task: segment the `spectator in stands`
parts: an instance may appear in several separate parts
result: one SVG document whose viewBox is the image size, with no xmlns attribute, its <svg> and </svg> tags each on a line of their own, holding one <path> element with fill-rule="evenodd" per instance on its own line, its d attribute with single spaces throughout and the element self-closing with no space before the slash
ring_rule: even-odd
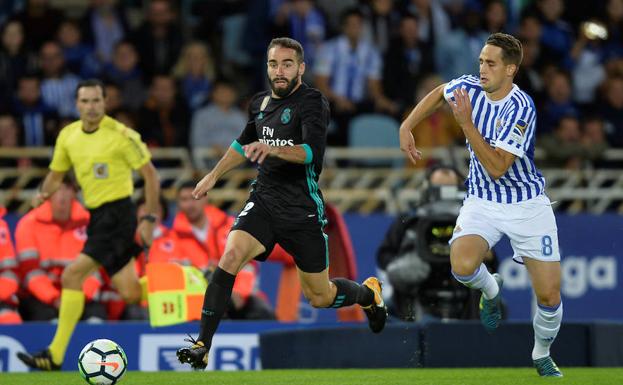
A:
<svg viewBox="0 0 623 385">
<path fill-rule="evenodd" d="M 571 71 L 574 101 L 580 105 L 587 106 L 595 101 L 595 94 L 598 87 L 606 77 L 605 63 L 606 53 L 604 50 L 603 41 L 595 36 L 586 33 L 584 28 L 580 27 L 578 31 L 578 36 L 571 50 L 568 54 L 567 64 Z"/>
<path fill-rule="evenodd" d="M 342 146 L 348 144 L 348 123 L 354 115 L 375 110 L 394 114 L 398 112 L 398 106 L 384 95 L 381 80 L 383 63 L 378 51 L 371 43 L 363 39 L 363 14 L 357 9 L 348 9 L 342 16 L 343 34 L 325 43 L 319 51 L 315 68 L 315 81 L 318 88 L 328 99 L 332 104 L 331 110 L 338 126 L 338 132 L 329 134 L 329 144 Z"/>
<path fill-rule="evenodd" d="M 579 112 L 575 104 L 572 99 L 571 81 L 567 73 L 557 70 L 551 72 L 551 74 L 545 77 L 546 83 L 546 88 L 547 96 L 545 100 L 544 105 L 540 112 L 540 120 L 537 133 L 541 135 L 545 133 L 552 132 L 555 128 L 560 120 L 565 116 L 579 116 Z"/>
<path fill-rule="evenodd" d="M 619 148 L 623 148 L 623 76 L 617 75 L 608 78 L 605 83 L 605 101 L 600 104 L 599 112 L 606 122 L 606 132 L 608 141 L 611 146 Z"/>
<path fill-rule="evenodd" d="M 523 57 L 520 70 L 516 76 L 514 81 L 519 87 L 530 95 L 531 95 L 536 106 L 540 106 L 544 97 L 544 83 L 539 72 L 539 65 L 540 45 L 538 40 L 521 40 L 523 51 Z"/>
<path fill-rule="evenodd" d="M 174 79 L 168 75 L 157 75 L 153 78 L 148 98 L 139 112 L 139 124 L 138 129 L 143 139 L 149 146 L 168 147 L 176 146 L 183 147 L 188 146 L 188 137 L 189 113 L 182 99 L 178 98 L 176 86 Z"/>
<path fill-rule="evenodd" d="M 19 287 L 18 269 L 18 265 L 8 224 L 2 217 L 6 214 L 6 209 L 0 206 L 0 324 L 17 324 L 22 322 L 22 318 L 18 312 L 18 307 L 19 301 L 17 295 Z"/>
<path fill-rule="evenodd" d="M 139 53 L 141 68 L 148 79 L 159 73 L 169 73 L 179 56 L 180 50 L 184 43 L 181 36 L 176 20 L 176 13 L 171 2 L 167 0 L 154 0 L 149 3 L 148 8 L 146 21 L 133 33 L 131 39 Z"/>
<path fill-rule="evenodd" d="M 12 108 L 12 113 L 16 118 L 21 126 L 20 136 L 19 141 L 20 145 L 29 147 L 38 146 L 46 146 L 53 145 L 58 131 L 59 120 L 56 111 L 45 103 L 41 96 L 40 79 L 33 75 L 26 75 L 18 80 L 18 86 L 17 93 Z"/>
<path fill-rule="evenodd" d="M 44 102 L 49 106 L 55 109 L 59 116 L 63 118 L 73 118 L 78 116 L 74 101 L 74 96 L 75 90 L 80 80 L 78 76 L 66 70 L 64 56 L 60 45 L 54 41 L 48 41 L 43 44 L 40 51 L 40 57 L 42 77 L 41 84 L 41 94 Z"/>
<path fill-rule="evenodd" d="M 462 131 L 454 119 L 451 111 L 445 105 L 443 107 L 435 111 L 413 129 L 415 141 L 417 148 L 431 148 L 443 146 L 451 146 L 465 140 Z M 430 75 L 422 79 L 418 87 L 416 95 L 416 100 L 418 103 L 431 91 L 444 82 L 438 75 Z M 424 158 L 414 166 L 411 162 L 410 167 L 420 168 L 429 166 L 432 160 Z M 412 104 L 407 110 L 407 114 L 413 106 Z"/>
<path fill-rule="evenodd" d="M 215 79 L 216 71 L 213 59 L 207 46 L 203 43 L 199 41 L 195 41 L 186 45 L 182 50 L 182 54 L 173 69 L 172 74 L 178 82 L 181 92 L 192 113 L 202 107 L 207 101 Z"/>
<path fill-rule="evenodd" d="M 405 10 L 418 16 L 419 26 L 419 36 L 424 46 L 424 50 L 434 55 L 436 68 L 443 64 L 442 60 L 439 56 L 438 49 L 439 43 L 446 39 L 451 30 L 450 19 L 441 2 L 434 0 L 412 0 L 406 3 Z"/>
<path fill-rule="evenodd" d="M 488 38 L 489 34 L 482 28 L 483 22 L 481 12 L 478 7 L 472 5 L 466 8 L 461 20 L 460 28 L 450 31 L 441 39 L 436 43 L 437 63 L 438 72 L 444 80 L 452 79 L 465 74 L 478 74 L 479 69 L 478 66 L 480 50 L 484 41 Z"/>
<path fill-rule="evenodd" d="M 34 49 L 39 49 L 43 43 L 47 41 L 55 35 L 58 28 L 64 17 L 63 12 L 49 5 L 50 0 L 28 0 L 25 9 L 21 12 L 14 16 L 14 19 L 19 21 L 23 26 L 28 26 L 25 30 L 27 43 Z"/>
<path fill-rule="evenodd" d="M 572 48 L 574 40 L 572 27 L 562 18 L 565 6 L 563 0 L 537 0 L 537 6 L 540 13 L 542 25 L 541 43 L 543 46 L 543 54 L 549 62 L 560 64 Z"/>
<path fill-rule="evenodd" d="M 607 60 L 623 58 L 623 0 L 608 0 L 606 6 L 606 16 L 605 18 L 608 31 L 608 36 L 605 45 L 605 51 L 607 54 Z"/>
<path fill-rule="evenodd" d="M 193 114 L 191 126 L 190 145 L 192 149 L 209 147 L 226 150 L 237 137 L 241 129 L 246 125 L 247 119 L 246 114 L 236 105 L 237 99 L 237 91 L 232 83 L 225 81 L 218 81 L 214 86 L 210 104 L 198 110 Z M 205 166 L 197 164 L 198 167 Z"/>
<path fill-rule="evenodd" d="M 115 84 L 121 89 L 123 104 L 128 107 L 135 110 L 139 108 L 144 103 L 147 92 L 144 85 L 143 73 L 138 65 L 139 59 L 136 49 L 132 43 L 128 41 L 121 41 L 116 44 L 111 62 L 104 65 L 101 78 L 106 82 Z"/>
<path fill-rule="evenodd" d="M 89 214 L 76 199 L 76 185 L 66 176 L 61 186 L 45 203 L 29 212 L 18 221 L 15 236 L 20 272 L 26 293 L 20 300 L 20 310 L 25 320 L 44 321 L 58 318 L 61 289 L 61 275 L 65 267 L 77 257 L 87 238 L 86 227 L 89 221 Z M 98 271 L 85 280 L 83 288 L 87 301 L 82 319 L 96 318 L 102 320 L 108 319 L 105 307 L 98 299 L 99 292 L 103 282 L 103 276 Z"/>
<path fill-rule="evenodd" d="M 372 42 L 379 51 L 381 55 L 385 55 L 388 51 L 391 41 L 398 33 L 398 27 L 401 23 L 401 18 L 397 9 L 395 8 L 393 0 L 370 0 L 368 4 L 364 4 L 361 8 L 364 16 L 364 38 Z"/>
<path fill-rule="evenodd" d="M 23 25 L 18 21 L 13 20 L 6 23 L 0 30 L 1 41 L 0 50 L 0 104 L 8 105 L 17 84 L 17 79 L 34 70 L 36 65 L 36 61 L 34 56 L 28 49 L 25 43 Z"/>
<path fill-rule="evenodd" d="M 546 154 L 545 162 L 548 167 L 569 169 L 570 170 L 578 170 L 586 167 L 590 162 L 601 158 L 607 145 L 603 140 L 603 133 L 600 139 L 598 129 L 590 127 L 591 132 L 583 134 L 581 129 L 579 120 L 574 116 L 564 116 L 560 121 L 554 133 L 544 136 L 541 141 L 541 146 L 545 150 Z"/>
<path fill-rule="evenodd" d="M 305 61 L 309 69 L 313 68 L 318 50 L 327 35 L 327 28 L 324 14 L 317 8 L 313 0 L 285 0 L 274 15 L 274 27 L 273 36 L 288 36 L 300 42 L 305 51 Z M 303 79 L 307 82 L 312 82 L 312 70 L 304 74 Z"/>
<path fill-rule="evenodd" d="M 106 83 L 105 86 L 106 100 L 107 98 L 106 107 L 106 114 L 111 116 L 119 110 L 124 107 L 123 102 L 123 98 L 121 90 L 119 86 L 113 83 Z"/>
<path fill-rule="evenodd" d="M 205 197 L 201 199 L 194 199 L 192 195 L 196 182 L 189 181 L 181 184 L 177 193 L 177 214 L 173 222 L 172 228 L 178 240 L 181 253 L 190 260 L 193 265 L 204 271 L 209 279 L 224 251 L 228 234 L 235 220 L 218 208 L 207 203 Z M 227 313 L 230 318 L 261 319 L 274 319 L 274 313 L 266 301 L 257 295 L 257 284 L 258 266 L 254 261 L 244 266 L 238 274 L 234 283 L 230 306 Z"/>
<path fill-rule="evenodd" d="M 90 0 L 90 4 L 82 19 L 82 31 L 84 35 L 84 40 L 94 47 L 98 61 L 102 64 L 110 63 L 112 60 L 114 49 L 118 43 L 128 36 L 128 24 L 122 8 L 117 4 L 117 0 Z"/>
<path fill-rule="evenodd" d="M 489 35 L 498 32 L 503 32 L 506 30 L 507 18 L 507 11 L 506 6 L 503 0 L 491 0 L 486 4 L 484 21 L 485 25 L 485 29 Z"/>
<path fill-rule="evenodd" d="M 434 71 L 434 60 L 432 56 L 423 50 L 419 37 L 417 17 L 407 13 L 401 19 L 399 25 L 399 35 L 392 39 L 384 59 L 383 76 L 383 87 L 386 95 L 398 104 L 401 117 L 414 105 L 417 85 L 421 81 L 423 76 Z"/>
<path fill-rule="evenodd" d="M 7 114 L 5 115 L 0 115 L 0 148 L 13 148 L 18 146 L 18 127 L 16 121 L 11 115 Z"/>
<path fill-rule="evenodd" d="M 588 159 L 591 163 L 591 167 L 598 168 L 607 167 L 604 161 L 605 153 L 610 147 L 606 139 L 605 126 L 604 120 L 598 116 L 590 116 L 583 120 L 582 138 L 582 142 L 587 150 L 589 155 Z"/>
<path fill-rule="evenodd" d="M 94 50 L 92 46 L 82 41 L 82 34 L 78 22 L 69 19 L 62 22 L 59 28 L 57 36 L 58 41 L 62 48 L 65 62 L 68 70 L 73 73 L 77 74 L 84 78 L 93 77 L 99 73 L 101 65 L 97 58 Z"/>
</svg>

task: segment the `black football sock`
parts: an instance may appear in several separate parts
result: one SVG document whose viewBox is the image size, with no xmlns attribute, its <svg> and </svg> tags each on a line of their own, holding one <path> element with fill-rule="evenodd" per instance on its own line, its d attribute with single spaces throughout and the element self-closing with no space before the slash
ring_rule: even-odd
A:
<svg viewBox="0 0 623 385">
<path fill-rule="evenodd" d="M 374 293 L 367 287 L 350 280 L 343 278 L 335 278 L 331 280 L 337 288 L 336 296 L 333 302 L 329 307 L 336 308 L 349 306 L 356 303 L 362 306 L 368 306 L 374 303 Z"/>
<path fill-rule="evenodd" d="M 200 331 L 198 340 L 203 342 L 208 349 L 210 348 L 213 336 L 224 313 L 230 301 L 232 290 L 236 276 L 229 273 L 217 266 L 205 294 L 202 311 Z"/>
</svg>

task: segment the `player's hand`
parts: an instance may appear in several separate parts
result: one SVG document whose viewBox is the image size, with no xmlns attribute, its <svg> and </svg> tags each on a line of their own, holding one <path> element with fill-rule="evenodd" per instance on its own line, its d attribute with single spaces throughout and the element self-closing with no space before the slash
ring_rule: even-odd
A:
<svg viewBox="0 0 623 385">
<path fill-rule="evenodd" d="M 462 128 L 466 125 L 472 122 L 472 109 L 471 102 L 467 90 L 459 87 L 453 91 L 453 100 L 448 101 L 454 115 L 456 121 Z"/>
<path fill-rule="evenodd" d="M 48 193 L 39 191 L 39 192 L 35 193 L 37 194 L 32 198 L 31 203 L 34 209 L 35 208 L 39 206 L 50 197 Z"/>
<path fill-rule="evenodd" d="M 412 132 L 409 129 L 401 127 L 399 131 L 400 149 L 404 152 L 414 165 L 417 161 L 422 159 L 422 155 L 421 151 L 417 150 Z"/>
<path fill-rule="evenodd" d="M 153 240 L 153 236 L 154 230 L 156 223 L 144 220 L 139 223 L 138 228 L 138 232 L 142 241 L 144 246 L 151 247 Z"/>
<path fill-rule="evenodd" d="M 246 158 L 252 162 L 256 162 L 261 164 L 271 152 L 271 146 L 264 143 L 258 142 L 254 142 L 249 144 L 242 147 L 244 151 Z"/>
<path fill-rule="evenodd" d="M 192 193 L 193 198 L 197 200 L 202 198 L 206 196 L 207 192 L 213 188 L 216 184 L 216 180 L 210 172 L 200 181 L 196 185 Z"/>
</svg>

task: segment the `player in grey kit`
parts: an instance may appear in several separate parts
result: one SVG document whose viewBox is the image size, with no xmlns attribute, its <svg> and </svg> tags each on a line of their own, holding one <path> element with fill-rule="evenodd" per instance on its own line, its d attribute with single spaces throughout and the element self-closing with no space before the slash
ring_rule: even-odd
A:
<svg viewBox="0 0 623 385">
<path fill-rule="evenodd" d="M 361 284 L 342 278 L 328 279 L 328 239 L 323 230 L 326 222 L 322 195 L 318 187 L 318 178 L 322 168 L 329 117 L 329 107 L 326 98 L 317 90 L 303 84 L 301 78 L 305 70 L 303 49 L 298 41 L 288 38 L 272 39 L 268 47 L 268 75 L 272 89 L 255 95 L 251 102 L 249 120 L 244 130 L 211 172 L 200 181 L 192 194 L 197 199 L 209 192 L 224 173 L 249 160 L 259 164 L 259 174 L 244 208 L 240 213 L 228 237 L 226 248 L 204 297 L 200 333 L 197 340 L 191 339 L 192 346 L 178 350 L 177 355 L 181 363 L 190 363 L 194 369 L 204 369 L 207 365 L 211 341 L 228 303 L 236 275 L 244 265 L 252 259 L 265 260 L 277 242 L 294 257 L 305 296 L 315 308 L 335 308 L 359 304 L 365 310 L 372 332 L 379 333 L 385 325 L 387 311 L 381 295 L 381 285 L 377 278 L 371 276 Z"/>
</svg>

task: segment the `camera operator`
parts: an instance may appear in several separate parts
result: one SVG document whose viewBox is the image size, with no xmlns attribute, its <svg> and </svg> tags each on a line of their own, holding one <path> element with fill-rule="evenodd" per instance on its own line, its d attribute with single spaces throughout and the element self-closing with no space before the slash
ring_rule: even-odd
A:
<svg viewBox="0 0 623 385">
<path fill-rule="evenodd" d="M 390 315 L 408 321 L 425 321 L 433 319 L 477 319 L 479 292 L 471 290 L 452 279 L 449 255 L 451 251 L 447 241 L 451 238 L 464 195 L 463 178 L 459 171 L 449 166 L 437 165 L 427 169 L 426 184 L 423 196 L 417 208 L 408 213 L 400 215 L 390 227 L 377 253 L 377 265 L 387 274 L 386 286 L 391 286 L 393 290 L 383 290 L 392 296 L 386 299 Z M 490 270 L 497 268 L 497 260 L 491 249 L 486 265 Z"/>
</svg>

